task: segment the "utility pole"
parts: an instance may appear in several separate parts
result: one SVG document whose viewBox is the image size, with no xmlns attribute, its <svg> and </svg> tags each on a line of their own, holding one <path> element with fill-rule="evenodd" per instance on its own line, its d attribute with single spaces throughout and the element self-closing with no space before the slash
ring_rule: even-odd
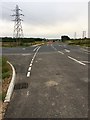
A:
<svg viewBox="0 0 90 120">
<path fill-rule="evenodd" d="M 76 39 L 76 31 L 74 34 L 74 39 Z"/>
<path fill-rule="evenodd" d="M 86 36 L 86 31 L 83 31 L 82 36 L 82 38 L 85 38 Z"/>
<path fill-rule="evenodd" d="M 90 0 L 88 3 L 88 38 L 90 38 Z"/>
<path fill-rule="evenodd" d="M 12 15 L 10 15 L 16 19 L 12 20 L 15 22 L 13 36 L 13 38 L 17 38 L 15 39 L 19 41 L 19 38 L 23 38 L 24 36 L 23 35 L 23 31 L 21 21 L 24 21 L 19 17 L 24 16 L 24 15 L 19 12 L 23 10 L 19 9 L 19 8 L 17 4 L 15 10 L 12 11 L 16 12 Z"/>
</svg>

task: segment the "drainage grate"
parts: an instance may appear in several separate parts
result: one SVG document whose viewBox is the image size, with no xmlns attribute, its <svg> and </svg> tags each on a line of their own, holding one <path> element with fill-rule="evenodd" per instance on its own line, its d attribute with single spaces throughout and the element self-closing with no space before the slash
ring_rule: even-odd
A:
<svg viewBox="0 0 90 120">
<path fill-rule="evenodd" d="M 15 84 L 14 88 L 15 90 L 22 89 L 27 89 L 28 87 L 28 83 L 19 83 Z"/>
</svg>

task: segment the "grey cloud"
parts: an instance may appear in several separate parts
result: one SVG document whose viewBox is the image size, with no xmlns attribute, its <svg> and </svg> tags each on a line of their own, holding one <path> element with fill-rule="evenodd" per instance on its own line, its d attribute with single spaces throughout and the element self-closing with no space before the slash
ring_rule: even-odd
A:
<svg viewBox="0 0 90 120">
<path fill-rule="evenodd" d="M 56 3 L 48 2 L 50 3 L 46 2 L 20 2 L 18 3 L 3 3 L 2 8 L 2 12 L 3 10 L 2 15 L 3 19 L 5 19 L 9 21 L 14 18 L 12 18 L 11 19 L 10 14 L 13 14 L 13 10 L 12 12 L 11 9 L 14 9 L 16 4 L 20 5 L 18 6 L 24 11 L 22 11 L 25 16 L 23 18 L 25 23 L 26 22 L 30 24 L 38 25 L 39 24 L 46 25 L 50 24 L 49 25 L 57 24 L 55 23 L 62 22 L 60 23 L 71 21 L 76 21 L 80 15 L 81 17 L 85 12 L 85 10 L 83 10 L 83 3 L 74 3 L 54 2 Z"/>
</svg>

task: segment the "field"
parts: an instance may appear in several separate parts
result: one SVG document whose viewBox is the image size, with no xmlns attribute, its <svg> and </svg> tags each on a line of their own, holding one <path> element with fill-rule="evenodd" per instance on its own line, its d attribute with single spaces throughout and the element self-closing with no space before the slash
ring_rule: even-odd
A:
<svg viewBox="0 0 90 120">
<path fill-rule="evenodd" d="M 76 39 L 78 40 L 74 40 L 64 41 L 70 45 L 78 45 L 88 47 L 90 47 L 90 39 Z"/>
</svg>

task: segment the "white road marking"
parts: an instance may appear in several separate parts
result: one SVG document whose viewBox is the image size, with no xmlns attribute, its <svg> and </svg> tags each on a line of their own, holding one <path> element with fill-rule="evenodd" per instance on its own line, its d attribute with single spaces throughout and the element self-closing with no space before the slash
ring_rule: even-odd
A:
<svg viewBox="0 0 90 120">
<path fill-rule="evenodd" d="M 32 54 L 20 54 L 23 56 L 27 56 Z"/>
<path fill-rule="evenodd" d="M 33 64 L 33 62 L 32 60 L 30 64 Z"/>
<path fill-rule="evenodd" d="M 65 47 L 68 45 L 63 45 Z"/>
<path fill-rule="evenodd" d="M 88 61 L 80 61 L 88 64 L 90 63 L 89 61 Z"/>
<path fill-rule="evenodd" d="M 28 72 L 27 75 L 27 77 L 30 77 L 30 72 Z"/>
<path fill-rule="evenodd" d="M 28 71 L 31 71 L 31 67 L 29 67 Z"/>
<path fill-rule="evenodd" d="M 57 49 L 52 45 L 51 46 L 56 52 Z"/>
<path fill-rule="evenodd" d="M 29 96 L 29 91 L 27 91 L 27 96 Z"/>
<path fill-rule="evenodd" d="M 39 46 L 38 46 L 32 51 L 36 51 L 36 48 L 37 50 Z"/>
<path fill-rule="evenodd" d="M 67 57 L 75 61 L 75 62 L 79 62 L 78 63 L 85 66 L 87 64 L 82 63 L 81 61 L 77 60 L 76 59 L 69 56 Z"/>
<path fill-rule="evenodd" d="M 84 51 L 84 53 L 89 54 L 90 54 L 90 50 L 89 52 L 88 49 L 81 48 L 82 52 Z"/>
<path fill-rule="evenodd" d="M 17 55 L 15 56 L 20 55 L 18 56 L 22 55 L 20 56 L 27 56 L 32 54 L 28 53 L 30 54 L 27 53 L 25 54 L 19 53 L 12 53 L 14 54 L 10 53 L 4 53 L 4 55 Z"/>
<path fill-rule="evenodd" d="M 69 53 L 71 51 L 66 49 L 64 50 Z"/>
<path fill-rule="evenodd" d="M 31 60 L 34 61 L 34 58 Z"/>
<path fill-rule="evenodd" d="M 25 48 L 21 48 L 24 50 L 25 50 Z"/>
<path fill-rule="evenodd" d="M 32 65 L 32 63 L 30 63 L 30 68 Z"/>
<path fill-rule="evenodd" d="M 63 54 L 65 54 L 63 52 L 59 51 L 57 52 Z"/>
<path fill-rule="evenodd" d="M 30 72 L 32 67 L 31 67 L 34 60 L 37 54 L 37 53 L 41 46 L 39 47 L 38 47 L 31 61 L 30 65 L 28 69 L 27 77 L 30 77 Z"/>
</svg>

